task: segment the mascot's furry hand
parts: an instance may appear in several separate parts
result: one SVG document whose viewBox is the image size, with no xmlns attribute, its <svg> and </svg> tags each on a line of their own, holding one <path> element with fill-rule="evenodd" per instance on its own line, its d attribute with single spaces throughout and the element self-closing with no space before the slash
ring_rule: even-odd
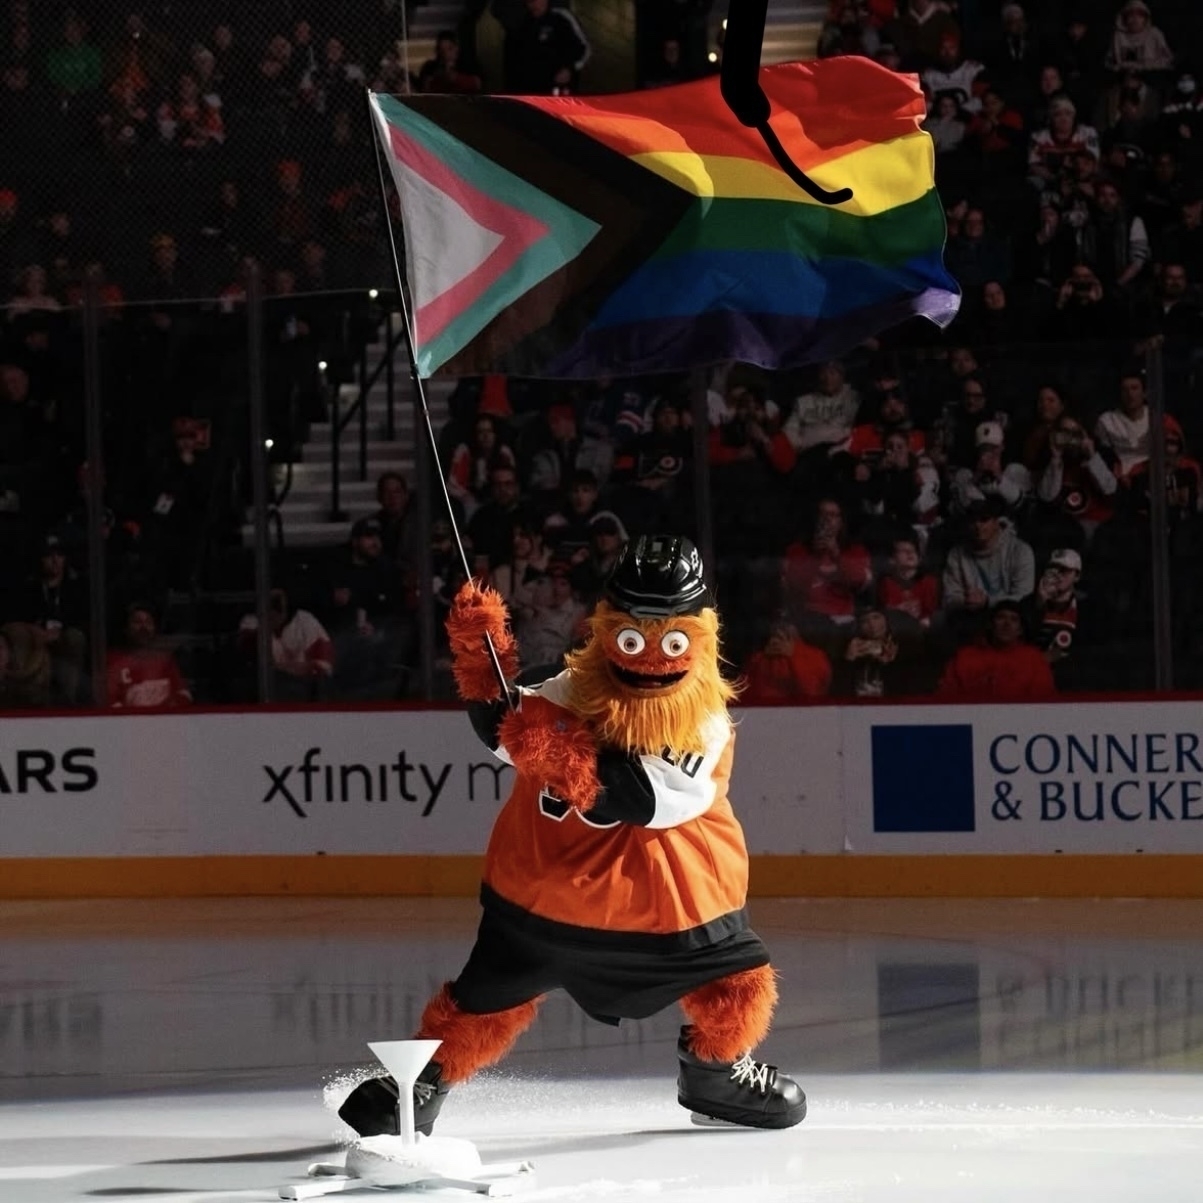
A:
<svg viewBox="0 0 1203 1203">
<path fill-rule="evenodd" d="M 515 676 L 518 670 L 517 643 L 509 627 L 509 614 L 501 595 L 494 589 L 470 580 L 463 585 L 454 599 L 447 622 L 452 658 L 452 670 L 460 696 L 467 701 L 489 702 L 502 698 L 502 689 L 485 645 L 485 636 L 490 637 L 507 680 Z"/>
<path fill-rule="evenodd" d="M 558 798 L 583 812 L 587 812 L 594 806 L 601 788 L 597 770 L 597 748 L 593 734 L 584 721 L 536 695 L 527 694 L 522 699 L 520 707 L 503 717 L 498 732 L 501 744 L 519 772 L 547 786 Z"/>
</svg>

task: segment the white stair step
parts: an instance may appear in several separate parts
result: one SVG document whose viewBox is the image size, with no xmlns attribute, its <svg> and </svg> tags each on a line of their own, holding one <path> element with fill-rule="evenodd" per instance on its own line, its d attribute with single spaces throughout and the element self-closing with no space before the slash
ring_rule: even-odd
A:
<svg viewBox="0 0 1203 1203">
<path fill-rule="evenodd" d="M 347 543 L 352 518 L 345 523 L 331 523 L 327 520 L 316 519 L 302 522 L 290 522 L 284 526 L 284 535 L 285 545 L 289 547 L 340 546 Z M 254 526 L 247 525 L 242 528 L 242 541 L 244 546 L 254 546 Z M 273 547 L 275 537 L 274 530 L 269 531 Z"/>
<path fill-rule="evenodd" d="M 374 464 L 369 462 L 365 481 L 360 481 L 358 464 L 343 464 L 340 469 L 340 489 L 359 483 L 370 483 L 374 486 L 380 475 L 388 470 L 398 472 L 410 482 L 414 477 L 414 461 L 388 461 Z M 294 466 L 292 481 L 293 487 L 305 489 L 330 488 L 331 472 L 329 465 L 302 464 Z"/>
<path fill-rule="evenodd" d="M 397 404 L 394 408 L 394 426 L 400 430 L 413 428 L 413 412 L 408 400 L 403 404 Z M 366 408 L 366 417 L 369 424 L 385 425 L 388 415 L 387 403 L 383 401 L 371 401 Z M 352 403 L 340 405 L 338 412 L 340 417 L 345 420 L 350 415 L 347 430 L 358 425 L 359 410 L 352 411 Z M 330 424 L 326 422 L 321 425 Z"/>
<path fill-rule="evenodd" d="M 286 535 L 296 527 L 330 522 L 330 508 L 327 500 L 327 504 L 289 508 L 288 506 L 282 507 L 280 513 Z M 342 503 L 341 510 L 348 515 L 347 522 L 341 525 L 344 539 L 348 534 L 350 524 L 360 518 L 369 517 L 376 513 L 377 507 L 374 500 L 356 504 Z"/>
<path fill-rule="evenodd" d="M 329 506 L 330 490 L 328 482 L 325 487 L 308 483 L 300 484 L 294 482 L 280 507 L 283 512 L 299 506 Z M 367 481 L 340 481 L 340 503 L 344 508 L 351 504 L 365 504 L 376 505 L 376 480 L 373 478 Z"/>
<path fill-rule="evenodd" d="M 382 428 L 375 430 L 369 425 L 368 432 L 368 452 L 370 456 L 383 457 L 402 455 L 412 455 L 414 444 L 413 438 L 399 437 L 389 440 L 385 439 Z M 332 432 L 332 427 L 328 425 L 311 427 L 309 438 L 304 446 L 304 455 L 306 462 L 315 458 L 310 449 L 322 447 L 325 457 L 329 457 Z M 359 433 L 358 428 L 352 427 L 344 430 L 339 442 L 345 451 L 352 446 L 358 455 Z"/>
<path fill-rule="evenodd" d="M 358 461 L 350 461 L 339 464 L 340 489 L 344 491 L 357 488 L 374 490 L 381 474 L 390 471 L 398 472 L 412 485 L 417 463 L 411 458 L 396 457 L 374 462 L 369 460 L 365 476 L 361 480 Z M 313 492 L 329 491 L 332 472 L 330 463 L 318 461 L 292 464 L 291 478 L 283 474 L 275 480 L 277 488 L 282 489 L 287 486 L 291 495 L 305 494 Z"/>
</svg>

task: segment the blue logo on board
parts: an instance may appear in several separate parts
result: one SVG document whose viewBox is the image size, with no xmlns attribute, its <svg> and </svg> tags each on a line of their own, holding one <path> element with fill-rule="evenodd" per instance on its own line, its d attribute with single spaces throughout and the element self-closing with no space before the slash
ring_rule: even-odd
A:
<svg viewBox="0 0 1203 1203">
<path fill-rule="evenodd" d="M 973 755 L 973 730 L 970 724 L 941 725 L 873 725 L 871 734 L 874 831 L 878 833 L 950 833 L 975 831 L 975 789 Z"/>
</svg>

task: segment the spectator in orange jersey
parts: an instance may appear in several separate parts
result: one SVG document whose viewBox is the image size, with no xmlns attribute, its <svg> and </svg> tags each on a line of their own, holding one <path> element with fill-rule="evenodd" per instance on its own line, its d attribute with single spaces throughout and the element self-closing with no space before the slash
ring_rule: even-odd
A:
<svg viewBox="0 0 1203 1203">
<path fill-rule="evenodd" d="M 945 670 L 936 692 L 945 699 L 988 701 L 1027 701 L 1048 698 L 1056 692 L 1050 667 L 1042 651 L 1026 640 L 1020 605 L 1016 602 L 1004 599 L 991 610 L 988 632 L 982 640 L 959 649 Z"/>
<path fill-rule="evenodd" d="M 172 653 L 156 646 L 157 624 L 152 608 L 139 602 L 128 606 L 124 647 L 108 651 L 107 660 L 108 702 L 112 709 L 171 709 L 191 705 L 192 698 Z"/>
<path fill-rule="evenodd" d="M 832 669 L 827 656 L 820 650 L 808 644 L 800 637 L 796 627 L 784 616 L 773 623 L 765 644 L 748 658 L 744 671 L 747 684 L 742 696 L 743 702 L 766 705 L 793 705 L 805 699 L 826 696 L 830 688 Z"/>
</svg>

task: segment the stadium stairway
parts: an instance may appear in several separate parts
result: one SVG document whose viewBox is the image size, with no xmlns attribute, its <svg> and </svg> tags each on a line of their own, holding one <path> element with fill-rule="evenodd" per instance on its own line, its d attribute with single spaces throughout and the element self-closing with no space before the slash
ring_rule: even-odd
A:
<svg viewBox="0 0 1203 1203">
<path fill-rule="evenodd" d="M 828 8 L 827 0 L 769 0 L 762 56 L 764 65 L 789 61 L 806 61 L 814 59 L 821 27 Z M 469 6 L 464 0 L 429 0 L 413 9 L 408 25 L 410 70 L 416 75 L 425 61 L 432 56 L 438 30 L 459 28 Z M 728 5 L 721 0 L 715 0 L 711 14 L 712 44 L 726 14 Z M 578 13 L 590 0 L 575 0 L 572 6 Z"/>
<path fill-rule="evenodd" d="M 411 8 L 407 25 L 409 70 L 415 78 L 423 64 L 433 56 L 438 32 L 445 29 L 458 29 L 464 18 L 467 7 L 465 0 L 428 0 Z"/>
<path fill-rule="evenodd" d="M 809 61 L 815 57 L 820 32 L 827 9 L 826 0 L 769 0 L 762 59 L 764 65 L 789 61 Z"/>
<path fill-rule="evenodd" d="M 284 548 L 325 547 L 346 543 L 351 523 L 376 511 L 376 482 L 380 474 L 389 470 L 400 472 L 413 487 L 415 479 L 415 452 L 418 415 L 405 345 L 400 343 L 394 353 L 394 438 L 387 439 L 387 386 L 383 373 L 368 392 L 366 402 L 367 446 L 367 479 L 359 479 L 359 417 L 356 413 L 342 431 L 339 460 L 340 472 L 339 509 L 345 517 L 337 518 L 332 514 L 332 423 L 314 423 L 296 461 L 271 465 L 271 488 L 280 499 L 277 507 Z M 449 397 L 455 383 L 451 381 L 429 381 L 425 387 L 436 435 L 447 421 Z M 354 405 L 359 393 L 358 383 L 341 386 L 337 400 L 339 414 L 346 415 Z M 381 360 L 386 347 L 383 329 L 378 341 L 368 347 L 367 361 L 370 372 Z M 242 542 L 245 547 L 253 546 L 254 528 L 249 522 L 242 527 Z M 273 546 L 278 545 L 274 526 L 270 534 Z"/>
<path fill-rule="evenodd" d="M 762 65 L 793 61 L 808 61 L 814 59 L 821 28 L 828 6 L 826 0 L 769 0 L 762 53 Z M 712 11 L 712 30 L 716 34 L 726 15 L 727 5 L 717 0 Z"/>
</svg>

